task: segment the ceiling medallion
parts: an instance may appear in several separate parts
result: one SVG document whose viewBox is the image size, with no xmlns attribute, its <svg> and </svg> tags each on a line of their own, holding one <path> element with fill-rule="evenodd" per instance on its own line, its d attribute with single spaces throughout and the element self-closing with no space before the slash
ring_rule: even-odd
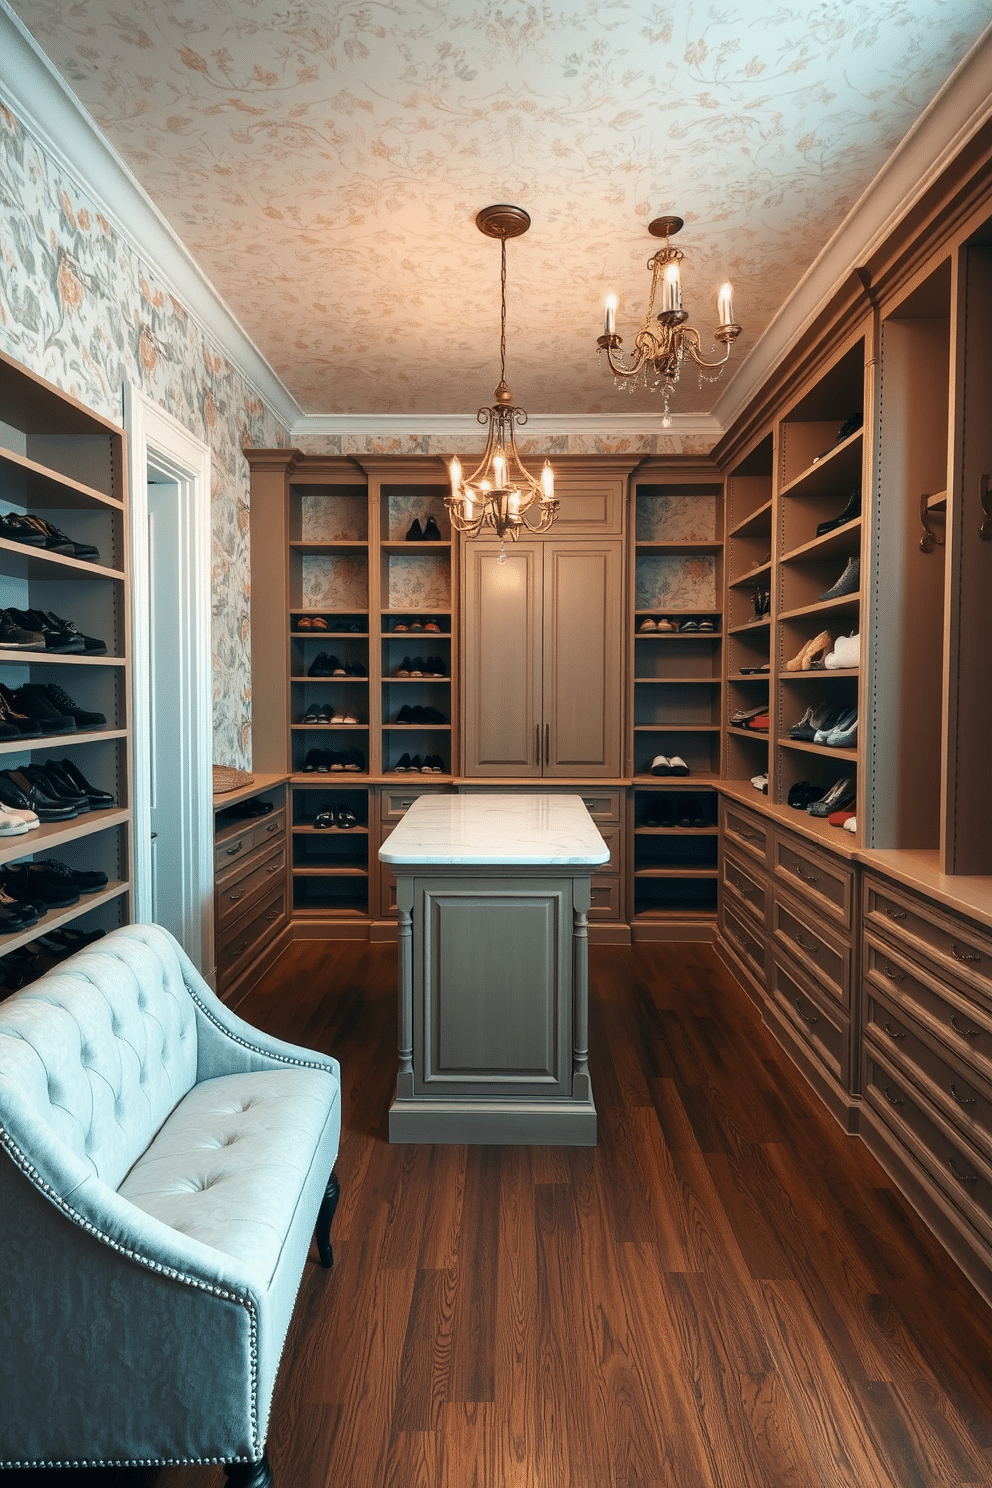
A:
<svg viewBox="0 0 992 1488">
<path fill-rule="evenodd" d="M 734 323 L 732 289 L 728 281 L 721 286 L 717 299 L 718 325 L 712 336 L 726 347 L 722 358 L 709 362 L 702 357 L 700 334 L 685 323 L 689 317 L 682 307 L 680 268 L 684 253 L 670 244 L 670 237 L 682 230 L 684 220 L 671 214 L 654 219 L 647 228 L 653 236 L 665 238 L 664 245 L 646 262 L 653 275 L 648 303 L 629 366 L 620 350 L 622 339 L 616 332 L 617 295 L 608 293 L 605 301 L 604 334 L 597 339 L 601 358 L 604 350 L 618 388 L 627 387 L 632 393 L 638 385 L 652 391 L 662 388 L 664 404 L 662 426 L 671 427 L 670 400 L 686 355 L 698 366 L 701 382 L 705 371 L 715 371 L 716 376 L 705 381 L 717 381 L 729 357 L 731 346 L 741 332 L 741 326 Z M 660 289 L 661 308 L 653 325 L 650 321 Z"/>
<path fill-rule="evenodd" d="M 498 562 L 506 561 L 502 544 L 508 535 L 515 542 L 523 530 L 533 535 L 546 531 L 555 519 L 559 504 L 554 495 L 554 477 L 550 464 L 546 461 L 539 482 L 524 468 L 515 444 L 514 425 L 527 422 L 526 410 L 512 405 L 512 394 L 505 380 L 506 266 L 506 239 L 524 234 L 530 226 L 530 215 L 521 208 L 500 203 L 479 211 L 475 224 L 484 235 L 501 240 L 501 299 L 500 380 L 494 392 L 495 405 L 478 410 L 478 422 L 488 425 L 487 445 L 481 462 L 471 474 L 463 477 L 460 461 L 454 457 L 450 465 L 451 493 L 444 498 L 453 529 L 475 537 L 488 525 L 502 541 Z"/>
</svg>

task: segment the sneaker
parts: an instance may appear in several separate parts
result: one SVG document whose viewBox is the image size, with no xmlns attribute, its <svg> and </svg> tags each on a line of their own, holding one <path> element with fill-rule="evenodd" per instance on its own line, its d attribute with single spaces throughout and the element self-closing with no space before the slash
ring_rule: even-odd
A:
<svg viewBox="0 0 992 1488">
<path fill-rule="evenodd" d="M 57 654 L 81 653 L 85 651 L 85 640 L 77 631 L 70 631 L 60 624 L 56 625 L 48 615 L 41 611 L 32 610 L 24 611 L 11 609 L 9 613 L 17 624 L 24 628 L 42 634 L 45 650 Z"/>
<path fill-rule="evenodd" d="M 28 687 L 32 691 L 42 691 L 57 712 L 74 718 L 77 728 L 81 730 L 89 730 L 107 727 L 107 718 L 102 712 L 82 709 L 61 686 L 56 684 L 27 684 L 19 690 L 24 692 Z"/>
<path fill-rule="evenodd" d="M 45 636 L 39 629 L 27 626 L 17 618 L 12 610 L 6 609 L 0 612 L 0 647 L 8 649 L 39 651 L 45 650 Z"/>
</svg>

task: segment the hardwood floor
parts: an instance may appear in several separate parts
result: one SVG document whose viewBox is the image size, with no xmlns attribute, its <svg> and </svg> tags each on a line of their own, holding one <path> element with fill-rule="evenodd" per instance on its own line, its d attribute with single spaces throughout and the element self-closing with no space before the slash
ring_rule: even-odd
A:
<svg viewBox="0 0 992 1488">
<path fill-rule="evenodd" d="M 336 1054 L 343 1064 L 344 1116 L 333 1273 L 308 1264 L 281 1368 L 269 1445 L 278 1488 L 878 1488 L 954 1488 L 992 1484 L 992 1314 L 906 1205 L 867 1151 L 826 1116 L 709 947 L 691 944 L 592 949 L 590 1023 L 600 1140 L 596 1149 L 389 1146 L 386 1115 L 395 1075 L 395 947 L 312 943 L 291 948 L 238 1011 L 270 1031 Z M 220 1488 L 221 1468 L 75 1474 L 75 1481 L 148 1488 Z M 49 1474 L 9 1474 L 39 1488 Z"/>
</svg>

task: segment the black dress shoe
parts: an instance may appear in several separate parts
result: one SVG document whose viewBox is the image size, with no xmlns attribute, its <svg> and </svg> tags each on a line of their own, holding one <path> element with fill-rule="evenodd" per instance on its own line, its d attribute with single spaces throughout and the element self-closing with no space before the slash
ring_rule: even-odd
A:
<svg viewBox="0 0 992 1488">
<path fill-rule="evenodd" d="M 56 713 L 74 718 L 78 730 L 89 730 L 107 727 L 107 718 L 103 713 L 84 709 L 74 701 L 64 688 L 57 684 L 26 684 L 19 691 L 42 695 L 49 703 Z"/>
<path fill-rule="evenodd" d="M 55 778 L 51 776 L 40 766 L 27 764 L 18 767 L 15 776 L 23 776 L 43 794 L 48 796 L 55 802 L 71 806 L 77 813 L 89 811 L 89 799 L 87 795 L 63 784 L 57 784 Z"/>
<path fill-rule="evenodd" d="M 117 803 L 113 794 L 91 785 L 72 761 L 64 758 L 61 762 L 49 761 L 45 769 L 56 769 L 65 777 L 68 785 L 88 797 L 91 809 L 100 809 L 112 807 Z M 271 810 L 271 803 L 261 803 Z"/>
<path fill-rule="evenodd" d="M 33 869 L 44 869 L 52 881 L 59 880 L 83 893 L 95 892 L 107 885 L 108 879 L 106 872 L 99 870 L 84 870 L 74 869 L 57 859 L 42 859 L 35 861 L 28 866 Z"/>
<path fill-rule="evenodd" d="M 17 706 L 13 693 L 4 685 L 0 683 L 0 716 L 6 724 L 10 725 L 18 734 L 26 736 L 37 736 L 41 734 L 41 726 L 36 719 L 30 718 Z"/>
<path fill-rule="evenodd" d="M 406 541 L 424 541 L 424 536 L 419 519 L 415 519 L 406 533 Z"/>
<path fill-rule="evenodd" d="M 16 809 L 34 811 L 41 822 L 70 820 L 78 815 L 77 811 L 63 800 L 52 797 L 50 793 L 32 783 L 20 771 L 0 771 L 0 802 Z"/>
<path fill-rule="evenodd" d="M 69 907 L 79 902 L 80 891 L 59 875 L 49 873 L 41 863 L 23 862 L 4 865 L 2 872 L 3 883 L 8 893 L 17 898 L 44 905 L 49 909 Z"/>
<path fill-rule="evenodd" d="M 39 613 L 46 618 L 58 629 L 70 636 L 79 637 L 83 642 L 83 653 L 89 656 L 103 655 L 107 654 L 107 643 L 101 639 L 82 634 L 72 621 L 62 619 L 52 612 L 33 612 Z"/>
<path fill-rule="evenodd" d="M 816 536 L 822 536 L 861 516 L 862 490 L 859 484 L 852 492 L 845 508 L 837 517 L 820 523 L 816 529 Z"/>
<path fill-rule="evenodd" d="M 13 693 L 14 702 L 19 711 L 38 722 L 44 734 L 58 734 L 77 732 L 76 720 L 72 715 L 62 711 L 51 702 L 42 688 L 36 685 L 26 684 Z"/>
<path fill-rule="evenodd" d="M 442 536 L 434 517 L 430 516 L 428 518 L 423 531 L 423 541 L 443 541 Z"/>
<path fill-rule="evenodd" d="M 32 513 L 25 519 L 40 532 L 45 540 L 45 546 L 54 551 L 86 561 L 99 561 L 99 550 L 92 544 L 75 540 L 68 536 L 46 519 Z"/>
<path fill-rule="evenodd" d="M 408 772 L 411 768 L 411 757 L 408 752 L 404 752 L 399 759 L 393 768 L 396 772 Z"/>
<path fill-rule="evenodd" d="M 413 711 L 409 705 L 404 705 L 399 711 L 396 717 L 396 722 L 400 724 L 409 724 L 413 722 Z"/>
</svg>

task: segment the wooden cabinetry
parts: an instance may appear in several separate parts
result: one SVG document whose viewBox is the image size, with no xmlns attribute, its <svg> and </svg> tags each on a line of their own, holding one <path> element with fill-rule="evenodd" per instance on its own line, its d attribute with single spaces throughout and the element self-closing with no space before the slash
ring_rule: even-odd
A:
<svg viewBox="0 0 992 1488">
<path fill-rule="evenodd" d="M 278 954 L 288 919 L 289 894 L 287 816 L 287 789 L 284 778 L 259 776 L 243 788 L 214 797 L 215 845 L 215 927 L 217 991 L 227 1002 L 238 1002 L 251 980 Z"/>
<path fill-rule="evenodd" d="M 0 867 L 52 857 L 72 869 L 105 873 L 107 884 L 43 915 L 36 923 L 0 936 L 0 956 L 16 953 L 1 969 L 6 987 L 34 974 L 31 945 L 47 932 L 71 926 L 73 931 L 107 930 L 130 921 L 132 862 L 130 782 L 130 648 L 126 526 L 127 500 L 122 431 L 7 358 L 0 355 L 0 512 L 41 517 L 72 540 L 55 548 L 35 546 L 0 535 L 0 610 L 38 611 L 71 624 L 88 639 L 75 650 L 0 648 L 0 682 L 10 691 L 28 684 L 57 689 L 79 708 L 104 721 L 53 732 L 41 724 L 37 732 L 0 739 L 0 768 L 10 772 L 68 759 L 84 779 L 113 802 L 93 809 L 80 806 L 70 819 L 43 823 L 25 834 L 0 838 Z M 65 700 L 58 711 L 69 717 Z"/>
<path fill-rule="evenodd" d="M 465 775 L 513 777 L 619 777 L 621 765 L 622 721 L 620 698 L 622 587 L 622 552 L 620 540 L 521 540 L 501 553 L 500 543 L 474 540 L 465 546 Z"/>
</svg>

